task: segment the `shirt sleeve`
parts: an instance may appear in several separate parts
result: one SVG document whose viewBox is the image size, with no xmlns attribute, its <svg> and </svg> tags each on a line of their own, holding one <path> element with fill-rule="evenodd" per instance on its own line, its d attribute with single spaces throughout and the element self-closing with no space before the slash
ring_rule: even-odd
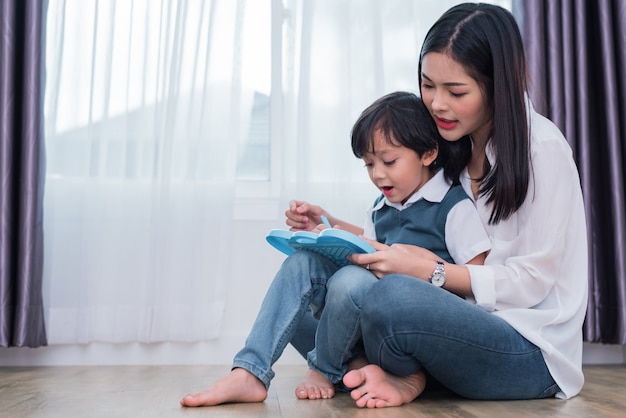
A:
<svg viewBox="0 0 626 418">
<path fill-rule="evenodd" d="M 447 217 L 445 228 L 445 235 L 446 245 L 451 256 L 456 264 L 465 264 L 480 254 L 487 251 L 491 248 L 491 243 L 476 209 L 471 199 L 463 199 L 450 210 Z"/>
<path fill-rule="evenodd" d="M 363 236 L 369 239 L 376 240 L 377 240 L 375 229 L 375 227 L 372 219 L 373 211 L 373 206 L 370 206 L 366 212 L 366 217 L 364 223 L 364 228 L 363 226 L 364 231 Z"/>
</svg>

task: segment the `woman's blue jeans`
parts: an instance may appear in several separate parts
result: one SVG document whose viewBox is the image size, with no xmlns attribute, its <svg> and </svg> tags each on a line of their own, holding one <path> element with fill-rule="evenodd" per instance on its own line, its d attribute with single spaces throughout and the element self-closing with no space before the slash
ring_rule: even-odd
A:
<svg viewBox="0 0 626 418">
<path fill-rule="evenodd" d="M 268 290 L 244 347 L 234 358 L 233 367 L 240 367 L 249 371 L 261 380 L 267 388 L 274 376 L 272 368 L 290 341 L 303 357 L 308 357 L 309 366 L 322 374 L 334 383 L 339 382 L 345 373 L 348 361 L 354 356 L 353 348 L 361 338 L 359 322 L 361 309 L 360 301 L 364 299 L 370 288 L 378 281 L 374 275 L 361 267 L 349 266 L 339 269 L 327 259 L 314 253 L 299 251 L 288 257 L 280 268 Z"/>
<path fill-rule="evenodd" d="M 386 371 L 398 376 L 410 375 L 423 369 L 441 384 L 459 395 L 467 398 L 496 400 L 513 399 L 534 399 L 554 396 L 558 389 L 546 366 L 540 349 L 524 338 L 504 320 L 452 294 L 425 281 L 402 275 L 389 275 L 380 280 L 372 289 L 363 302 L 361 321 L 364 346 L 369 362 L 378 365 Z"/>
<path fill-rule="evenodd" d="M 528 341 L 502 319 L 446 291 L 421 280 L 401 275 L 389 275 L 380 280 L 363 268 L 350 266 L 339 269 L 325 258 L 316 254 L 300 251 L 287 258 L 276 275 L 267 292 L 256 320 L 242 350 L 235 357 L 232 367 L 242 367 L 256 376 L 268 387 L 274 375 L 272 368 L 289 342 L 308 360 L 309 365 L 334 383 L 340 383 L 349 361 L 363 352 L 358 350 L 362 341 L 368 361 L 397 376 L 406 376 L 423 369 L 445 387 L 462 396 L 474 399 L 530 399 L 554 396 L 558 389 L 545 364 L 540 349 Z"/>
</svg>

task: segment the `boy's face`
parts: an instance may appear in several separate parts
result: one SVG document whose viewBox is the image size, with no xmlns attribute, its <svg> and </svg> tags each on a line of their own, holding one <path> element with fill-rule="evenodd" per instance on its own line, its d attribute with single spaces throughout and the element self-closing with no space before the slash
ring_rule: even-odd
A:
<svg viewBox="0 0 626 418">
<path fill-rule="evenodd" d="M 428 166 L 437 158 L 437 150 L 426 151 L 421 157 L 413 150 L 400 145 L 394 140 L 391 145 L 380 131 L 376 130 L 374 134 L 373 152 L 366 153 L 363 157 L 369 176 L 374 185 L 381 191 L 390 202 L 403 204 L 433 176 Z"/>
</svg>

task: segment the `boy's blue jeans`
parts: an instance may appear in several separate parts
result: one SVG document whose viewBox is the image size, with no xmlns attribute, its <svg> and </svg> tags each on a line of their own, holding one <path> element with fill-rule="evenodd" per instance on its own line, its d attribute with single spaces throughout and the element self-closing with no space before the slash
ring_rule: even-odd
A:
<svg viewBox="0 0 626 418">
<path fill-rule="evenodd" d="M 308 353 L 308 365 L 335 383 L 340 382 L 348 363 L 354 356 L 363 353 L 358 348 L 362 339 L 368 361 L 395 375 L 404 376 L 424 369 L 444 386 L 462 396 L 475 399 L 530 399 L 554 396 L 558 389 L 547 369 L 540 350 L 524 338 L 503 320 L 456 296 L 425 281 L 402 275 L 389 275 L 380 280 L 364 268 L 349 266 L 338 270 L 335 265 L 319 255 L 300 251 L 287 258 L 268 289 L 257 318 L 242 350 L 235 356 L 233 367 L 244 368 L 256 376 L 268 387 L 274 375 L 272 368 L 289 342 L 304 356 Z"/>
<path fill-rule="evenodd" d="M 244 347 L 234 358 L 233 367 L 240 367 L 249 371 L 261 380 L 267 388 L 274 375 L 272 368 L 290 341 L 303 357 L 309 357 L 309 367 L 315 369 L 334 383 L 338 383 L 345 373 L 348 361 L 354 356 L 353 348 L 360 340 L 359 316 L 361 306 L 357 302 L 363 300 L 368 291 L 379 280 L 366 269 L 352 265 L 339 269 L 327 259 L 317 254 L 300 250 L 287 258 L 276 275 L 268 290 Z"/>
</svg>

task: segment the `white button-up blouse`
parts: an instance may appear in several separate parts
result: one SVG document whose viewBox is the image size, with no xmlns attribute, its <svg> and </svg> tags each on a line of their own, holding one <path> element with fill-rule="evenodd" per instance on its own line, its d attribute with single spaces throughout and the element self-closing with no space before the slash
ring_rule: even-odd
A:
<svg viewBox="0 0 626 418">
<path fill-rule="evenodd" d="M 487 205 L 485 196 L 479 197 L 476 205 L 491 241 L 492 247 L 484 266 L 468 265 L 475 304 L 503 318 L 525 337 L 541 349 L 549 371 L 560 388 L 556 396 L 560 398 L 569 398 L 579 393 L 584 381 L 582 370 L 582 328 L 587 306 L 588 288 L 588 244 L 583 199 L 578 172 L 573 159 L 571 149 L 562 134 L 552 122 L 537 113 L 529 105 L 531 175 L 527 197 L 520 209 L 508 219 L 495 225 L 488 224 L 492 205 Z M 470 180 L 466 171 L 462 177 L 463 188 L 472 196 Z M 498 158 L 488 144 L 487 157 L 492 166 Z"/>
</svg>

